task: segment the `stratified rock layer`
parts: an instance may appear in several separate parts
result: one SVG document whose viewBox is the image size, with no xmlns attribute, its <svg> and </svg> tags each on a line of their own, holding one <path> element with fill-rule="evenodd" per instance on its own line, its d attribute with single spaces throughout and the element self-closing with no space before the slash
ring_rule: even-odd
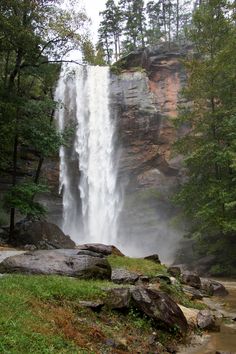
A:
<svg viewBox="0 0 236 354">
<path fill-rule="evenodd" d="M 121 219 L 122 228 L 120 238 L 128 252 L 132 255 L 142 256 L 156 251 L 162 256 L 160 260 L 170 261 L 180 237 L 177 231 L 170 226 L 170 219 L 176 215 L 176 209 L 171 202 L 171 198 L 186 174 L 181 164 L 181 157 L 173 155 L 172 145 L 178 136 L 183 134 L 186 128 L 176 129 L 174 125 L 178 110 L 178 106 L 181 101 L 180 92 L 186 80 L 186 76 L 180 59 L 185 54 L 179 50 L 171 51 L 160 46 L 147 49 L 143 52 L 133 53 L 128 56 L 119 63 L 122 69 L 120 75 L 112 75 L 111 90 L 111 102 L 112 110 L 116 113 L 118 136 L 118 144 L 121 150 L 119 174 L 121 185 L 125 186 L 126 194 Z"/>
</svg>

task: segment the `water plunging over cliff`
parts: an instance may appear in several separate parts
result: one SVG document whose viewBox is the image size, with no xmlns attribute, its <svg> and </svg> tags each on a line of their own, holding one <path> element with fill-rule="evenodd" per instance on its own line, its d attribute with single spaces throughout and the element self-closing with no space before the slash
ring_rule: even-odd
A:
<svg viewBox="0 0 236 354">
<path fill-rule="evenodd" d="M 117 160 L 114 147 L 115 133 L 115 122 L 110 111 L 109 98 L 109 69 L 105 67 L 97 67 L 65 66 L 62 71 L 56 91 L 56 100 L 62 103 L 56 117 L 60 131 L 63 131 L 67 124 L 71 121 L 75 123 L 75 133 L 71 147 L 61 147 L 60 152 L 60 189 L 63 193 L 63 231 L 68 234 L 77 242 L 97 242 L 110 244 L 115 243 L 117 234 L 117 221 L 120 210 L 120 198 L 117 189 Z"/>
</svg>

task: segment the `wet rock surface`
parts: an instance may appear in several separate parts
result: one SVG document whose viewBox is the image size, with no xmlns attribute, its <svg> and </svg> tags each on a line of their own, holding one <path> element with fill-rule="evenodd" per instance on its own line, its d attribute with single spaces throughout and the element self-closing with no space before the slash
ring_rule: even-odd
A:
<svg viewBox="0 0 236 354">
<path fill-rule="evenodd" d="M 177 266 L 172 266 L 168 268 L 168 273 L 174 277 L 180 277 L 181 273 L 181 268 Z"/>
<path fill-rule="evenodd" d="M 139 274 L 135 273 L 136 272 L 131 272 L 122 268 L 113 268 L 112 271 L 111 280 L 115 283 L 120 284 L 124 283 L 125 284 L 135 284 L 135 283 L 139 278 Z"/>
<path fill-rule="evenodd" d="M 184 284 L 189 285 L 197 289 L 200 289 L 201 287 L 201 281 L 199 276 L 195 273 L 187 271 L 183 271 L 181 275 L 181 282 Z"/>
<path fill-rule="evenodd" d="M 128 288 L 112 288 L 107 291 L 107 296 L 105 302 L 107 306 L 111 309 L 125 309 L 129 307 L 130 305 L 131 296 L 130 289 Z"/>
<path fill-rule="evenodd" d="M 228 295 L 228 291 L 226 289 L 223 284 L 214 280 L 203 278 L 201 278 L 201 289 L 211 296 L 224 296 Z"/>
<path fill-rule="evenodd" d="M 137 308 L 149 317 L 161 324 L 167 328 L 177 328 L 182 333 L 186 333 L 188 329 L 187 321 L 183 313 L 177 304 L 171 299 L 169 295 L 160 291 L 145 288 L 141 287 L 136 287 L 131 290 L 132 298 Z"/>
<path fill-rule="evenodd" d="M 75 247 L 75 243 L 71 240 L 69 236 L 65 235 L 62 231 L 57 225 L 44 221 L 30 221 L 24 220 L 18 223 L 15 228 L 14 235 L 14 242 L 15 246 L 29 246 L 29 245 L 33 246 L 37 249 L 71 249 Z"/>
<path fill-rule="evenodd" d="M 197 319 L 197 324 L 199 328 L 206 330 L 206 329 L 211 330 L 209 329 L 213 330 L 215 327 L 215 322 L 214 318 L 212 314 L 209 310 L 202 310 L 198 312 Z"/>
<path fill-rule="evenodd" d="M 124 241 L 128 230 L 130 249 L 134 249 L 138 239 L 140 253 L 137 252 L 137 257 L 143 257 L 142 249 L 147 254 L 155 251 L 153 244 L 161 255 L 165 258 L 172 256 L 175 242 L 177 243 L 180 237 L 169 225 L 168 221 L 176 214 L 176 208 L 169 202 L 171 197 L 184 177 L 184 172 L 180 156 L 173 158 L 171 154 L 172 144 L 177 135 L 182 135 L 182 128 L 177 132 L 174 126 L 174 120 L 177 115 L 177 107 L 181 100 L 179 93 L 186 79 L 180 59 L 185 54 L 177 49 L 172 51 L 162 46 L 154 46 L 142 52 L 129 54 L 121 63 L 121 74 L 111 76 L 110 94 L 112 107 L 116 113 L 114 118 L 117 119 L 117 132 L 120 149 L 120 158 L 119 177 L 126 187 L 127 192 L 125 199 L 123 210 L 121 214 L 121 237 Z M 150 241 L 144 243 L 144 236 Z"/>
<path fill-rule="evenodd" d="M 104 255 L 105 256 L 111 255 L 111 254 L 119 256 L 124 256 L 120 250 L 116 247 L 112 245 L 107 245 L 96 243 L 91 243 L 87 244 L 83 244 L 76 247 L 78 249 L 82 251 L 84 250 L 86 251 L 90 251 L 99 253 Z"/>
<path fill-rule="evenodd" d="M 150 255 L 143 258 L 146 259 L 158 264 L 160 264 L 161 263 L 159 257 L 159 255 L 157 254 L 152 254 L 154 255 Z"/>
<path fill-rule="evenodd" d="M 193 287 L 189 286 L 184 286 L 183 289 L 186 294 L 192 299 L 190 300 L 201 300 L 203 298 L 204 294 L 199 290 Z"/>
<path fill-rule="evenodd" d="M 111 275 L 111 268 L 107 260 L 102 257 L 87 255 L 79 255 L 78 250 L 72 249 L 63 249 L 59 250 L 43 250 L 30 252 L 6 258 L 0 265 L 0 273 L 14 273 L 37 274 L 42 274 L 47 275 L 52 274 L 83 278 L 87 278 L 110 279 Z"/>
</svg>

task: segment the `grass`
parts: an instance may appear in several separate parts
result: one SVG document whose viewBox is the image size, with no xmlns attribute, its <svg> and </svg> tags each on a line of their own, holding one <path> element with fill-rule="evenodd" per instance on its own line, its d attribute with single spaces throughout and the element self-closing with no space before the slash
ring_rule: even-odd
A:
<svg viewBox="0 0 236 354">
<path fill-rule="evenodd" d="M 166 266 L 159 264 L 152 262 L 154 261 L 146 260 L 141 258 L 137 258 L 121 257 L 112 255 L 108 257 L 109 264 L 110 263 L 113 269 L 114 268 L 122 268 L 126 269 L 130 271 L 136 272 L 146 276 L 153 277 L 160 274 L 167 275 L 167 270 Z"/>
<path fill-rule="evenodd" d="M 5 276 L 0 279 L 0 296 L 1 294 L 0 309 L 1 316 L 0 323 L 0 337 L 1 335 L 0 350 L 1 353 L 68 353 L 77 353 L 82 341 L 79 337 L 79 332 L 75 336 L 76 323 L 78 319 L 75 314 L 76 303 L 78 306 L 78 301 L 83 299 L 90 300 L 105 296 L 104 293 L 100 288 L 108 284 L 106 282 L 92 281 L 87 281 L 83 280 L 79 281 L 69 278 L 63 277 L 10 275 L 12 276 Z"/>
<path fill-rule="evenodd" d="M 124 352 L 117 347 L 109 347 L 106 343 L 106 339 L 125 342 L 132 353 L 143 352 L 155 352 L 155 348 L 150 347 L 149 339 L 155 329 L 159 339 L 166 343 L 174 340 L 170 334 L 153 328 L 151 321 L 132 310 L 128 314 L 110 311 L 104 308 L 99 314 L 80 305 L 80 300 L 91 300 L 102 299 L 105 295 L 104 288 L 114 286 L 109 281 L 81 280 L 66 277 L 48 276 L 6 275 L 0 279 L 0 353 L 7 354 L 52 354 L 56 353 L 67 354 L 120 353 Z M 128 260 L 124 260 L 127 265 L 133 269 L 134 265 Z M 146 271 L 146 260 L 145 267 L 138 268 Z M 154 268 L 159 266 L 151 263 Z"/>
<path fill-rule="evenodd" d="M 14 275 L 4 276 L 4 277 L 0 279 L 1 293 L 6 288 L 9 292 L 20 294 L 21 292 L 25 296 L 33 296 L 40 300 L 49 300 L 56 299 L 65 298 L 71 301 L 80 299 L 81 300 L 91 300 L 95 299 L 104 295 L 104 291 L 100 290 L 104 287 L 108 286 L 110 283 L 106 281 L 92 280 L 78 280 L 74 278 L 55 276 L 36 276 Z"/>
</svg>

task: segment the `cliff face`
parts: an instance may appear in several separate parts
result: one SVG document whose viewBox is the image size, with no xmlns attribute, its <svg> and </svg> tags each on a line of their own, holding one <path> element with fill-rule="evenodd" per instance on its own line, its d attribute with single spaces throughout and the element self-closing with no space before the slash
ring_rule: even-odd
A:
<svg viewBox="0 0 236 354">
<path fill-rule="evenodd" d="M 177 211 L 170 200 L 184 175 L 181 166 L 181 158 L 174 155 L 172 145 L 181 131 L 177 131 L 173 124 L 177 115 L 178 105 L 180 101 L 180 91 L 186 79 L 184 69 L 179 59 L 184 55 L 179 52 L 172 52 L 157 48 L 142 53 L 132 54 L 121 63 L 123 70 L 121 74 L 112 76 L 111 93 L 111 101 L 113 109 L 117 112 L 118 139 L 121 150 L 120 167 L 120 177 L 125 188 L 124 208 L 121 217 L 122 230 L 121 235 L 124 244 L 129 243 L 131 252 L 138 255 L 143 253 L 158 252 L 163 255 L 165 260 L 169 260 L 180 237 L 180 232 L 170 226 Z"/>
</svg>

